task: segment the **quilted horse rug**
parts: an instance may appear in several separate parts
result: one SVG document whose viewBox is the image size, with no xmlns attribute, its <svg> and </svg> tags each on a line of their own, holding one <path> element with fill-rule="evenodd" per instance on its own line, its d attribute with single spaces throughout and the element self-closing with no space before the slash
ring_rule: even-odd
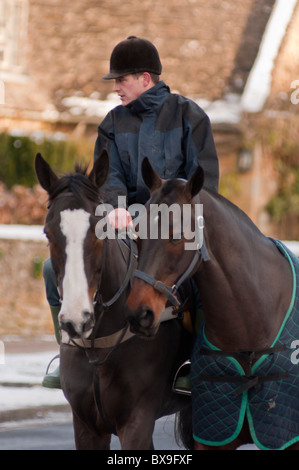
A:
<svg viewBox="0 0 299 470">
<path fill-rule="evenodd" d="M 195 345 L 192 359 L 191 376 L 194 439 L 204 444 L 217 446 L 227 444 L 235 439 L 242 428 L 245 417 L 247 417 L 252 438 L 258 448 L 268 450 L 282 450 L 299 440 L 299 365 L 298 361 L 299 333 L 299 260 L 280 241 L 272 240 L 280 251 L 289 261 L 293 275 L 293 293 L 291 302 L 282 325 L 272 346 L 267 350 L 253 353 L 247 352 L 233 353 L 221 351 L 210 343 L 206 337 L 203 323 Z M 247 366 L 243 368 L 239 362 L 239 358 L 246 359 Z"/>
</svg>

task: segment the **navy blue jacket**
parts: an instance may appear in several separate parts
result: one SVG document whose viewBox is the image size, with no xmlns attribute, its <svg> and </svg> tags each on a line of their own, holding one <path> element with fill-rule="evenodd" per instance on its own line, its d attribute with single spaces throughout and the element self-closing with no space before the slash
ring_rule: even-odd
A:
<svg viewBox="0 0 299 470">
<path fill-rule="evenodd" d="M 98 158 L 103 148 L 108 150 L 110 157 L 110 168 L 109 187 L 118 194 L 127 196 L 128 206 L 134 202 L 145 203 L 149 197 L 149 192 L 145 185 L 141 173 L 141 164 L 144 157 L 148 157 L 153 167 L 162 178 L 167 179 L 176 177 L 189 178 L 199 163 L 203 167 L 205 174 L 205 188 L 218 191 L 219 172 L 218 160 L 209 119 L 202 109 L 191 100 L 176 94 L 172 94 L 164 82 L 159 83 L 126 106 L 120 105 L 110 111 L 98 128 L 98 137 L 96 141 L 94 159 Z"/>
</svg>

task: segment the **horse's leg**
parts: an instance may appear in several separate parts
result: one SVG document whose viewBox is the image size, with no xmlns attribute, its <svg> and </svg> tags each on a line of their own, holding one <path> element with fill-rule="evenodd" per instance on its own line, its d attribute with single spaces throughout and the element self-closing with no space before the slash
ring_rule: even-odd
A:
<svg viewBox="0 0 299 470">
<path fill-rule="evenodd" d="M 73 424 L 75 440 L 76 450 L 110 450 L 111 433 L 106 433 L 96 434 L 90 430 L 82 420 L 73 412 Z"/>
<path fill-rule="evenodd" d="M 152 437 L 154 429 L 155 423 L 155 419 L 153 415 L 149 416 L 145 413 L 137 414 L 134 413 L 134 418 L 128 421 L 122 428 L 117 430 L 117 432 L 120 442 L 122 450 L 154 450 L 153 442 Z"/>
<path fill-rule="evenodd" d="M 296 443 L 287 448 L 286 450 L 299 450 L 299 442 Z"/>
<path fill-rule="evenodd" d="M 138 427 L 138 430 L 135 429 L 135 425 L 132 429 L 130 426 L 126 426 L 120 431 L 118 436 L 120 440 L 122 450 L 154 450 L 154 447 L 152 437 L 153 431 L 153 427 L 144 425 Z"/>
<path fill-rule="evenodd" d="M 194 441 L 194 450 L 235 450 L 239 447 L 245 444 L 251 443 L 253 442 L 250 434 L 249 427 L 247 419 L 244 422 L 243 426 L 239 434 L 235 440 L 225 445 L 215 446 L 211 446 L 199 443 L 200 442 Z"/>
</svg>

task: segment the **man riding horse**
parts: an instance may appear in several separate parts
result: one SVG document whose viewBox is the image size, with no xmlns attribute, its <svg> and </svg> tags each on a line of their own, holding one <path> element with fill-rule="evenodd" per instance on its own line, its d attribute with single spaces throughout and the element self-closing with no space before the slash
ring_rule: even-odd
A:
<svg viewBox="0 0 299 470">
<path fill-rule="evenodd" d="M 177 177 L 189 178 L 200 163 L 205 173 L 205 188 L 218 192 L 219 176 L 218 159 L 209 118 L 196 103 L 180 95 L 171 93 L 169 88 L 160 78 L 162 67 L 157 49 L 151 42 L 145 39 L 130 36 L 116 45 L 112 52 L 110 60 L 110 72 L 102 78 L 106 80 L 114 80 L 114 91 L 119 95 L 122 104 L 109 112 L 98 128 L 98 135 L 95 146 L 94 159 L 98 158 L 103 149 L 107 149 L 110 157 L 110 169 L 107 185 L 115 200 L 114 209 L 109 215 L 109 221 L 115 229 L 125 229 L 132 218 L 125 207 L 119 208 L 117 206 L 117 196 L 126 196 L 127 206 L 136 202 L 143 204 L 149 199 L 149 193 L 141 174 L 141 163 L 146 156 L 161 178 L 168 179 Z M 44 275 L 47 299 L 50 305 L 56 336 L 59 342 L 58 314 L 60 307 L 60 299 L 50 258 L 44 265 Z M 60 388 L 59 367 L 52 373 L 45 376 L 43 385 L 50 388 Z"/>
</svg>

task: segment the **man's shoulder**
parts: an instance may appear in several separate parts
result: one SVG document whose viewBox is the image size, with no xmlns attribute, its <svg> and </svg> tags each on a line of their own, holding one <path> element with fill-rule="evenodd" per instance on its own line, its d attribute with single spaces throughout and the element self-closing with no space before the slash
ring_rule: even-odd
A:
<svg viewBox="0 0 299 470">
<path fill-rule="evenodd" d="M 128 108 L 124 106 L 120 105 L 118 105 L 110 110 L 107 114 L 105 118 L 106 120 L 111 121 L 115 124 L 120 122 L 124 119 L 126 119 L 132 115 L 132 114 Z"/>
<path fill-rule="evenodd" d="M 182 115 L 183 114 L 195 114 L 202 118 L 207 117 L 207 116 L 204 110 L 193 100 L 192 99 L 182 95 L 178 93 L 171 93 L 166 101 L 167 102 L 169 107 L 177 108 L 181 108 Z"/>
<path fill-rule="evenodd" d="M 139 131 L 141 121 L 139 117 L 135 114 L 131 112 L 129 108 L 125 106 L 120 105 L 110 110 L 101 124 L 100 127 L 104 128 L 107 127 L 112 128 L 115 135 L 119 134 L 130 133 L 135 133 Z"/>
<path fill-rule="evenodd" d="M 128 109 L 124 106 L 120 105 L 117 105 L 117 106 L 111 109 L 108 113 L 108 115 L 115 117 L 120 117 L 127 114 L 128 113 Z"/>
</svg>

